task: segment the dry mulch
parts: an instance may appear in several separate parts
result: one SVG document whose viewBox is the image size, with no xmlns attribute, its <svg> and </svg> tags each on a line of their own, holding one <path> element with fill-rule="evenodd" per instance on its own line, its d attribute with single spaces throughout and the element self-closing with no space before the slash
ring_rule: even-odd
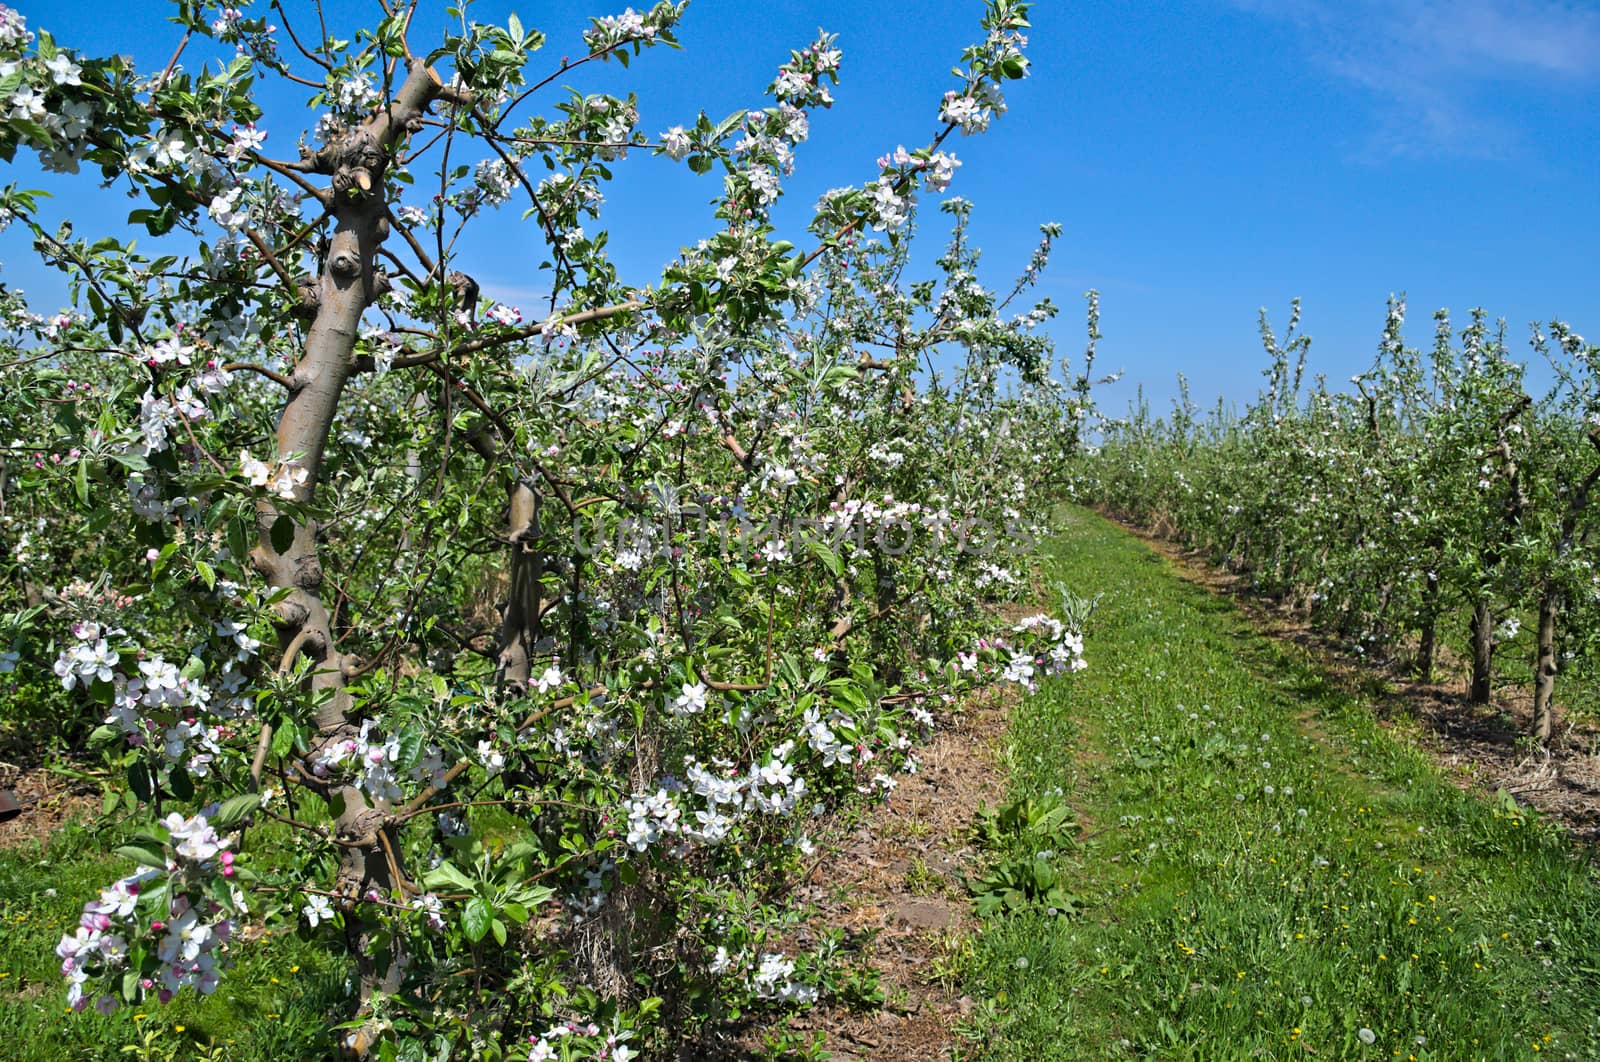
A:
<svg viewBox="0 0 1600 1062">
<path fill-rule="evenodd" d="M 42 765 L 21 766 L 0 760 L 0 789 L 14 790 L 23 812 L 8 822 L 0 823 L 0 849 L 17 847 L 36 840 L 43 846 L 58 827 L 69 821 L 80 821 L 93 817 L 100 809 L 100 800 L 82 784 L 52 772 Z"/>
<path fill-rule="evenodd" d="M 1443 652 L 1436 672 L 1445 680 L 1422 684 L 1405 673 L 1401 659 L 1385 664 L 1359 659 L 1331 636 L 1311 626 L 1303 614 L 1273 602 L 1253 590 L 1248 577 L 1219 567 L 1200 554 L 1105 510 L 1100 511 L 1170 561 L 1181 577 L 1214 593 L 1231 598 L 1260 633 L 1304 647 L 1341 686 L 1373 702 L 1382 722 L 1414 728 L 1423 747 L 1458 786 L 1492 794 L 1502 791 L 1564 827 L 1574 840 L 1600 845 L 1600 726 L 1565 715 L 1557 704 L 1553 739 L 1542 749 L 1518 739 L 1531 731 L 1532 697 L 1529 690 L 1503 686 L 1494 692 L 1494 703 L 1485 707 L 1466 702 L 1467 667 Z M 1374 692 L 1374 679 L 1380 680 L 1381 690 Z"/>
<path fill-rule="evenodd" d="M 827 1002 L 761 1028 L 747 1030 L 718 1054 L 699 1044 L 695 1060 L 756 1058 L 764 1041 L 785 1029 L 809 1039 L 820 1031 L 832 1061 L 889 1060 L 896 1062 L 941 1062 L 955 1057 L 956 1026 L 974 1004 L 937 971 L 941 960 L 949 960 L 978 924 L 960 876 L 973 870 L 978 858 L 969 830 L 980 803 L 995 804 L 1003 797 L 1005 774 L 996 764 L 1014 691 L 992 691 L 967 700 L 962 711 L 940 721 L 941 728 L 931 742 L 918 750 L 919 772 L 901 777 L 891 799 L 837 845 L 794 891 L 793 901 L 812 910 L 807 926 L 843 928 L 863 959 L 878 973 L 886 1001 L 880 1008 L 858 1012 Z M 803 931 L 796 940 L 802 945 L 815 942 L 811 932 Z"/>
</svg>

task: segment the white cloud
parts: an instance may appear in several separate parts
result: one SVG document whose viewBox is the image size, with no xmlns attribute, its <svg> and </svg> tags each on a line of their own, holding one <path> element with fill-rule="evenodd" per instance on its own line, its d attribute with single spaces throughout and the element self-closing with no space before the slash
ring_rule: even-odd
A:
<svg viewBox="0 0 1600 1062">
<path fill-rule="evenodd" d="M 1297 27 L 1311 61 L 1332 74 L 1363 89 L 1374 98 L 1379 126 L 1370 148 L 1382 154 L 1500 156 L 1516 151 L 1522 135 L 1515 120 L 1494 99 L 1495 88 L 1511 85 L 1555 88 L 1586 85 L 1600 78 L 1600 8 L 1554 0 L 1388 0 L 1230 0 L 1234 7 Z"/>
</svg>

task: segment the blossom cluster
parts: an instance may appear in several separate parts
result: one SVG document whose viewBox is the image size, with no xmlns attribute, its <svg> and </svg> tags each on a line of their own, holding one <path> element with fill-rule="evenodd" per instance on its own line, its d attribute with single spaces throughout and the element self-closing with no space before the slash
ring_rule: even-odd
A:
<svg viewBox="0 0 1600 1062">
<path fill-rule="evenodd" d="M 282 500 L 294 500 L 297 490 L 306 483 L 309 473 L 308 469 L 289 461 L 278 461 L 275 466 L 255 458 L 247 451 L 240 451 L 239 473 L 251 487 L 265 490 Z"/>
<path fill-rule="evenodd" d="M 234 44 L 239 55 L 247 55 L 270 64 L 279 62 L 274 35 L 278 29 L 263 18 L 247 18 L 240 9 L 232 7 L 223 7 L 210 27 L 213 36 L 220 41 Z"/>
<path fill-rule="evenodd" d="M 601 1028 L 593 1022 L 568 1021 L 550 1027 L 542 1033 L 527 1037 L 532 1046 L 526 1058 L 527 1062 L 567 1062 L 578 1059 L 597 1059 L 609 1062 L 630 1062 L 640 1056 L 627 1042 L 633 1035 L 632 1029 L 618 1028 L 603 1034 Z"/>
<path fill-rule="evenodd" d="M 323 748 L 312 762 L 312 770 L 319 777 L 328 777 L 332 768 L 348 763 L 354 768 L 356 785 L 378 801 L 396 801 L 402 798 L 400 765 L 401 751 L 399 736 L 392 735 L 385 739 L 375 734 L 373 720 L 364 720 L 356 736 L 332 742 Z M 435 750 L 436 763 L 429 763 L 429 775 L 442 768 L 443 762 Z"/>
<path fill-rule="evenodd" d="M 594 18 L 590 29 L 584 31 L 583 38 L 591 54 L 599 54 L 629 43 L 647 44 L 654 43 L 660 34 L 672 28 L 681 16 L 683 4 L 662 1 L 646 12 L 640 13 L 629 7 L 622 14 Z"/>
<path fill-rule="evenodd" d="M 47 59 L 21 55 L 34 41 L 34 34 L 27 29 L 23 15 L 0 4 L 0 79 L 15 81 L 9 96 L 0 101 L 0 113 L 15 123 L 23 139 L 38 151 L 41 164 L 49 172 L 76 173 L 89 144 L 87 135 L 95 124 L 96 110 L 91 100 L 69 90 L 82 88 L 84 68 L 66 51 L 57 51 Z M 29 125 L 43 130 L 44 137 L 29 129 Z"/>
<path fill-rule="evenodd" d="M 209 651 L 212 659 L 222 658 L 209 684 L 155 654 L 134 653 L 134 666 L 124 670 L 123 653 L 111 647 L 107 639 L 126 633 L 88 620 L 74 625 L 75 642 L 62 650 L 53 668 L 66 689 L 102 683 L 111 686 L 111 709 L 104 721 L 125 736 L 131 748 L 148 748 L 158 755 L 160 769 L 181 766 L 193 777 L 205 777 L 221 750 L 221 743 L 251 707 L 244 667 L 255 655 L 260 646 L 241 623 L 217 623 L 215 645 L 228 647 Z"/>
<path fill-rule="evenodd" d="M 110 1014 L 122 1002 L 135 1002 L 153 993 L 164 1005 L 186 986 L 206 995 L 216 991 L 220 978 L 221 951 L 235 929 L 232 911 L 243 907 L 243 895 L 235 888 L 207 889 L 210 882 L 235 876 L 229 838 L 220 836 L 209 818 L 214 808 L 188 818 L 175 811 L 163 819 L 157 832 L 166 852 L 164 868 L 150 867 L 116 881 L 84 905 L 76 931 L 63 935 L 57 947 L 69 1005 L 78 1010 L 88 1006 L 90 982 L 120 985 L 118 992 L 104 991 L 94 1002 L 102 1014 Z M 144 960 L 136 969 L 129 965 L 141 954 Z"/>
<path fill-rule="evenodd" d="M 762 764 L 752 763 L 744 773 L 727 773 L 734 765 L 722 760 L 711 765 L 726 773 L 715 773 L 691 757 L 685 768 L 687 784 L 671 779 L 651 793 L 637 793 L 627 802 L 628 820 L 627 844 L 640 853 L 666 838 L 678 838 L 682 843 L 717 845 L 749 814 L 784 816 L 792 812 L 807 793 L 806 780 L 788 758 L 794 750 L 793 740 L 776 747 Z M 690 796 L 700 796 L 705 806 L 697 807 L 687 801 Z M 688 815 L 679 801 L 688 803 Z"/>
<path fill-rule="evenodd" d="M 25 18 L 17 11 L 4 5 L 0 5 L 0 48 L 9 51 L 19 51 L 33 42 L 34 34 L 27 28 Z"/>
<path fill-rule="evenodd" d="M 819 995 L 817 987 L 793 980 L 798 964 L 781 952 L 762 952 L 756 961 L 753 954 L 742 952 L 732 954 L 726 946 L 718 946 L 708 967 L 709 972 L 716 976 L 739 976 L 746 990 L 759 1000 L 808 1005 L 816 1001 Z"/>
<path fill-rule="evenodd" d="M 641 854 L 664 840 L 677 839 L 680 844 L 719 844 L 749 815 L 785 816 L 796 810 L 810 790 L 801 763 L 792 759 L 798 744 L 793 738 L 776 745 L 762 762 L 753 762 L 742 772 L 734 772 L 732 762 L 716 761 L 709 768 L 691 755 L 686 762 L 683 781 L 668 777 L 651 792 L 636 792 L 626 804 L 628 816 L 627 844 Z M 1021 638 L 1015 647 L 1003 639 L 959 655 L 958 672 L 975 678 L 984 670 L 997 679 L 1035 689 L 1039 678 L 1085 669 L 1082 634 L 1055 617 L 1037 613 L 1018 622 L 1011 630 Z M 814 703 L 803 710 L 799 731 L 817 766 L 824 770 L 849 766 L 860 772 L 877 757 L 872 745 L 862 739 L 860 721 L 835 707 L 826 713 Z M 709 691 L 703 682 L 686 683 L 666 707 L 671 716 L 690 719 L 707 711 Z M 880 771 L 859 787 L 862 792 L 892 792 L 895 780 Z M 891 748 L 902 753 L 913 744 L 905 734 L 888 739 Z M 911 716 L 924 727 L 933 721 L 925 709 L 913 705 Z M 915 760 L 907 757 L 904 769 L 915 770 Z M 979 662 L 986 657 L 997 661 L 986 667 Z M 690 800 L 699 797 L 703 807 Z"/>
<path fill-rule="evenodd" d="M 730 151 L 739 168 L 725 178 L 729 220 L 736 225 L 746 218 L 763 218 L 781 195 L 781 178 L 794 172 L 796 147 L 810 136 L 810 109 L 831 106 L 833 100 L 827 85 L 837 82 L 841 56 L 831 35 L 822 34 L 806 49 L 791 53 L 791 60 L 780 67 L 767 92 L 777 100 L 777 106 L 763 110 L 748 110 L 740 127 L 741 134 Z M 669 153 L 689 150 L 686 136 L 673 140 Z"/>
</svg>

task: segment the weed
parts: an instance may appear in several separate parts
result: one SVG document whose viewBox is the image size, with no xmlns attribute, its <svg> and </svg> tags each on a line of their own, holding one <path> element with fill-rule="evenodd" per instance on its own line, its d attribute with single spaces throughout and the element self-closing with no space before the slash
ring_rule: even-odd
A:
<svg viewBox="0 0 1600 1062">
<path fill-rule="evenodd" d="M 826 1038 L 824 1032 L 818 1031 L 807 1034 L 789 1029 L 765 1036 L 761 1057 L 764 1062 L 824 1062 L 833 1055 L 824 1049 Z"/>
<path fill-rule="evenodd" d="M 930 867 L 922 857 L 916 856 L 912 860 L 904 876 L 905 884 L 909 892 L 915 895 L 929 896 L 942 894 L 948 884 L 944 875 Z"/>
</svg>

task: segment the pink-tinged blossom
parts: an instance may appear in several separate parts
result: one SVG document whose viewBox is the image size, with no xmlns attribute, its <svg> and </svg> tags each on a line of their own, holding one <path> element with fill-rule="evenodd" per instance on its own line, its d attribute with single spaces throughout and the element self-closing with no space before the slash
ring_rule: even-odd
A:
<svg viewBox="0 0 1600 1062">
<path fill-rule="evenodd" d="M 962 164 L 954 155 L 942 151 L 934 154 L 927 160 L 924 180 L 928 189 L 935 192 L 941 192 L 947 189 L 953 178 L 955 169 Z"/>
<path fill-rule="evenodd" d="M 242 126 L 235 125 L 230 143 L 227 149 L 228 156 L 235 161 L 241 160 L 244 156 L 260 150 L 268 136 L 266 131 L 257 129 L 253 122 Z"/>
<path fill-rule="evenodd" d="M 946 94 L 940 113 L 941 120 L 959 126 L 965 136 L 987 129 L 992 115 L 978 100 L 969 95 L 957 95 L 953 90 Z"/>
<path fill-rule="evenodd" d="M 485 314 L 488 318 L 504 326 L 513 326 L 521 322 L 522 318 L 521 312 L 518 308 L 501 304 L 496 304 Z"/>
<path fill-rule="evenodd" d="M 11 50 L 20 49 L 32 43 L 35 35 L 27 29 L 25 17 L 13 9 L 0 4 L 0 48 Z"/>
</svg>

